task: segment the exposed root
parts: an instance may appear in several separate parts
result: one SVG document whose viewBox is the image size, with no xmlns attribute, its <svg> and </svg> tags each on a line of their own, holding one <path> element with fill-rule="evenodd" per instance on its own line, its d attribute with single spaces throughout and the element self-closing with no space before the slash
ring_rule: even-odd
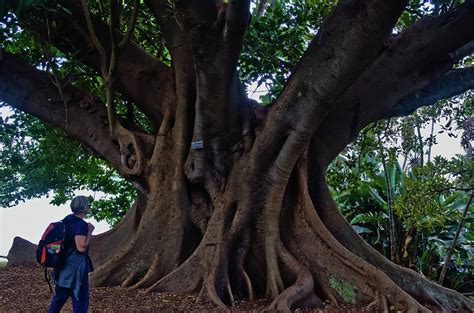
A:
<svg viewBox="0 0 474 313">
<path fill-rule="evenodd" d="M 277 297 L 274 300 L 270 306 L 270 308 L 278 311 L 284 311 L 286 312 L 291 310 L 295 304 L 299 303 L 300 306 L 313 307 L 322 305 L 322 301 L 315 295 L 314 290 L 313 277 L 310 271 L 295 258 L 280 244 L 279 250 L 279 254 L 284 264 L 289 268 L 294 270 L 297 276 L 296 280 L 291 286 L 286 289 Z"/>
<path fill-rule="evenodd" d="M 94 286 L 117 285 L 121 285 L 123 281 L 123 277 L 126 272 L 122 260 L 133 260 L 134 248 L 137 242 L 137 237 L 135 237 L 128 245 L 111 259 L 102 265 L 93 272 L 93 282 Z"/>
<path fill-rule="evenodd" d="M 148 270 L 153 259 L 153 246 L 147 246 L 147 241 L 143 240 L 146 235 L 147 227 L 141 226 L 131 241 L 110 259 L 95 270 L 93 276 L 93 282 L 95 286 L 116 285 L 124 285 L 129 286 L 137 281 L 137 277 L 143 276 Z"/>
<path fill-rule="evenodd" d="M 206 280 L 204 285 L 205 287 L 205 291 L 207 295 L 208 299 L 221 309 L 225 311 L 230 311 L 229 309 L 223 302 L 217 293 L 214 280 L 210 278 Z"/>
<path fill-rule="evenodd" d="M 122 283 L 120 286 L 124 288 L 132 286 L 136 281 L 138 277 L 137 273 L 133 272 L 131 272 L 128 276 Z"/>
<path fill-rule="evenodd" d="M 155 291 L 158 292 L 163 292 L 170 291 L 180 293 L 196 293 L 202 285 L 203 281 L 201 269 L 202 269 L 201 258 L 196 252 L 186 260 L 186 261 L 173 271 L 147 288 L 147 292 Z"/>
<path fill-rule="evenodd" d="M 250 234 L 247 233 L 242 236 L 235 253 L 231 257 L 230 269 L 235 269 L 233 270 L 229 270 L 229 274 L 233 283 L 236 293 L 239 298 L 245 297 L 243 288 L 245 288 L 247 298 L 251 301 L 254 301 L 255 297 L 252 282 L 249 276 L 244 267 L 245 259 L 248 254 L 249 246 L 249 242 Z"/>
<path fill-rule="evenodd" d="M 227 282 L 227 286 L 226 287 L 229 297 L 231 304 L 232 309 L 236 308 L 235 307 L 235 301 L 232 289 L 230 283 L 229 279 Z"/>
<path fill-rule="evenodd" d="M 279 170 L 275 168 L 269 176 L 268 180 L 272 182 L 269 186 L 272 186 L 265 198 L 263 211 L 264 223 L 265 254 L 266 258 L 267 274 L 266 297 L 274 300 L 284 289 L 284 284 L 281 275 L 278 263 L 278 248 L 281 244 L 280 233 L 280 216 L 287 180 L 288 179 L 283 180 L 283 183 L 277 183 L 279 175 Z"/>
<path fill-rule="evenodd" d="M 291 226 L 292 240 L 287 244 L 294 256 L 296 254 L 292 250 L 301 251 L 313 275 L 317 276 L 322 285 L 329 283 L 338 293 L 338 298 L 346 302 L 359 303 L 370 302 L 379 296 L 383 303 L 383 297 L 398 310 L 403 310 L 407 312 L 430 312 L 427 308 L 423 306 L 391 280 L 387 275 L 350 252 L 339 243 L 326 228 L 320 219 L 307 192 L 307 187 L 304 172 L 300 170 L 298 182 L 299 198 L 293 213 L 293 222 Z M 342 290 L 353 290 L 348 293 Z"/>
<path fill-rule="evenodd" d="M 159 279 L 171 272 L 178 266 L 181 252 L 183 248 L 183 241 L 186 235 L 185 230 L 186 227 L 184 218 L 176 213 L 170 218 L 166 230 L 166 234 L 170 238 L 164 241 L 154 255 L 153 255 L 151 263 L 144 274 L 143 278 L 138 281 L 132 288 L 148 287 L 154 284 Z M 166 227 L 165 225 L 158 225 L 154 227 Z"/>
<path fill-rule="evenodd" d="M 242 273 L 243 276 L 245 281 L 248 293 L 248 297 L 249 301 L 253 302 L 255 299 L 255 294 L 253 289 L 251 280 L 246 271 L 244 270 Z"/>
<path fill-rule="evenodd" d="M 148 287 L 155 282 L 156 282 L 156 280 L 159 276 L 158 272 L 158 268 L 160 259 L 155 255 L 153 261 L 144 277 L 134 284 L 135 285 L 130 286 L 134 289 L 146 287 Z"/>
<path fill-rule="evenodd" d="M 222 310 L 229 311 L 235 308 L 235 297 L 243 297 L 246 293 L 251 301 L 255 298 L 254 285 L 260 293 L 266 292 L 273 300 L 270 309 L 280 311 L 321 306 L 323 300 L 330 300 L 333 304 L 344 303 L 363 305 L 369 310 L 388 312 L 393 308 L 405 312 L 430 312 L 419 301 L 400 288 L 401 283 L 389 278 L 386 274 L 355 255 L 336 240 L 323 223 L 307 192 L 306 180 L 295 174 L 282 185 L 281 174 L 264 176 L 271 187 L 261 191 L 256 207 L 246 208 L 243 204 L 252 205 L 251 199 L 244 199 L 237 206 L 233 192 L 231 183 L 226 190 L 227 196 L 215 192 L 208 198 L 212 201 L 213 211 L 210 219 L 206 221 L 204 237 L 191 255 L 175 269 L 165 269 L 171 272 L 156 282 L 163 274 L 163 268 L 170 263 L 167 251 L 179 244 L 163 244 L 159 250 L 153 250 L 147 256 L 143 272 L 129 272 L 122 270 L 123 260 L 131 256 L 131 248 L 144 246 L 135 246 L 145 232 L 142 226 L 147 228 L 146 235 L 158 228 L 171 232 L 170 238 L 184 238 L 185 230 L 181 233 L 177 229 L 151 223 L 140 224 L 135 236 L 117 258 L 112 260 L 107 270 L 99 273 L 111 281 L 118 281 L 123 286 L 148 287 L 147 291 L 169 291 L 187 293 L 200 292 L 199 299 L 209 300 Z M 145 212 L 142 221 L 156 220 L 155 215 Z M 179 214 L 173 213 L 168 220 L 174 223 L 174 218 L 182 220 Z M 258 223 L 253 223 L 249 216 L 259 219 Z M 247 196 L 247 189 L 242 193 Z M 177 258 L 175 264 L 182 258 Z"/>
<path fill-rule="evenodd" d="M 284 288 L 283 281 L 280 272 L 278 264 L 278 260 L 276 252 L 274 249 L 268 249 L 268 246 L 266 252 L 267 272 L 266 298 L 274 299 L 277 298 L 280 293 Z"/>
<path fill-rule="evenodd" d="M 389 312 L 388 301 L 387 303 L 387 298 L 383 296 L 378 293 L 376 293 L 376 298 L 370 303 L 366 306 L 366 308 L 368 311 L 372 311 L 374 310 L 378 312 L 388 313 Z"/>
</svg>

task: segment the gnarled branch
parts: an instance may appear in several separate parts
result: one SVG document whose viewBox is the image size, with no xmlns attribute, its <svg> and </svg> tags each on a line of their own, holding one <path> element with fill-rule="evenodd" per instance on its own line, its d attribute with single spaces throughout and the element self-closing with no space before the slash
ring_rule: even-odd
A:
<svg viewBox="0 0 474 313">
<path fill-rule="evenodd" d="M 70 85 L 64 88 L 64 92 L 68 99 L 68 109 L 64 111 L 64 103 L 59 99 L 57 89 L 50 80 L 48 73 L 36 69 L 27 63 L 20 57 L 4 52 L 2 61 L 0 61 L 0 99 L 15 108 L 24 112 L 35 116 L 49 123 L 66 131 L 68 135 L 78 140 L 100 157 L 106 160 L 123 174 L 120 164 L 120 156 L 117 146 L 112 142 L 108 130 L 108 122 L 105 106 L 91 94 Z M 139 135 L 146 151 L 150 151 L 152 142 L 150 136 Z M 131 180 L 144 186 L 139 176 Z M 68 126 L 65 130 L 66 113 L 68 117 Z"/>
</svg>

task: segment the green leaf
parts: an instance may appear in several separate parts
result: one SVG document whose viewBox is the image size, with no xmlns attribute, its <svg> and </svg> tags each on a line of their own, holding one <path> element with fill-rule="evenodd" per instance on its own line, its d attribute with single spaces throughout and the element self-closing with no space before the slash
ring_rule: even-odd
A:
<svg viewBox="0 0 474 313">
<path fill-rule="evenodd" d="M 385 207 L 386 207 L 386 202 L 379 194 L 377 190 L 371 187 L 369 188 L 369 192 L 373 200 L 374 199 L 380 206 Z"/>
</svg>

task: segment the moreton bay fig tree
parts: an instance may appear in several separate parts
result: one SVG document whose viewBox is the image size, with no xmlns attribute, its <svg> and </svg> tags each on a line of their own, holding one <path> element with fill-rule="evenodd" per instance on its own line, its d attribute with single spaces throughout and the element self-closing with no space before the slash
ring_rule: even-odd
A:
<svg viewBox="0 0 474 313">
<path fill-rule="evenodd" d="M 248 34 L 255 31 L 252 21 L 277 4 L 265 1 L 254 3 L 248 0 L 183 0 L 107 1 L 45 0 L 28 7 L 24 1 L 2 1 L 3 15 L 9 7 L 17 10 L 5 19 L 16 18 L 22 31 L 26 30 L 35 36 L 31 44 L 41 48 L 49 66 L 39 66 L 21 49 L 4 49 L 0 62 L 0 101 L 60 128 L 110 165 L 136 188 L 138 197 L 126 216 L 111 230 L 93 238 L 91 252 L 96 269 L 91 278 L 96 286 L 117 286 L 186 293 L 198 293 L 223 309 L 231 309 L 235 299 L 265 297 L 272 300 L 271 309 L 285 310 L 321 306 L 324 301 L 379 310 L 414 312 L 441 311 L 473 311 L 474 305 L 464 297 L 389 261 L 363 241 L 344 219 L 330 195 L 325 176 L 328 165 L 356 136 L 363 127 L 374 121 L 409 114 L 418 108 L 471 89 L 474 85 L 474 69 L 467 67 L 460 68 L 457 62 L 474 50 L 474 2 L 465 0 L 442 11 L 437 0 L 434 13 L 409 23 L 399 22 L 407 11 L 413 11 L 413 5 L 401 0 L 343 0 L 329 6 L 325 1 L 295 1 L 295 5 L 322 6 L 327 14 L 312 25 L 313 36 L 299 61 L 275 55 L 275 60 L 292 63 L 291 73 L 265 108 L 248 97 L 241 73 L 246 65 L 238 63 Z M 64 74 L 64 60 L 68 58 L 100 80 L 100 90 L 78 83 Z M 139 112 L 149 123 L 142 123 L 131 117 L 128 110 Z M 55 52 L 64 58 L 50 62 Z"/>
</svg>

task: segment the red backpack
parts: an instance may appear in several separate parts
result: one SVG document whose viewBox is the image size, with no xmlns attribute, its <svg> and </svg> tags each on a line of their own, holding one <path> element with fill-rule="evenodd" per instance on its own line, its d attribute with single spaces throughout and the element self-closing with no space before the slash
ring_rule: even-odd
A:
<svg viewBox="0 0 474 313">
<path fill-rule="evenodd" d="M 66 258 L 65 247 L 64 245 L 66 236 L 67 227 L 66 222 L 60 221 L 58 222 L 50 223 L 43 234 L 37 248 L 36 255 L 37 262 L 44 267 L 57 269 L 63 266 Z"/>
<path fill-rule="evenodd" d="M 69 224 L 62 220 L 62 221 L 50 223 L 44 232 L 37 247 L 36 254 L 36 259 L 39 264 L 44 267 L 45 277 L 52 292 L 52 290 L 48 276 L 48 268 L 60 269 L 64 264 L 68 255 L 74 249 L 69 249 L 66 251 L 65 243 L 66 235 L 68 230 Z"/>
</svg>

